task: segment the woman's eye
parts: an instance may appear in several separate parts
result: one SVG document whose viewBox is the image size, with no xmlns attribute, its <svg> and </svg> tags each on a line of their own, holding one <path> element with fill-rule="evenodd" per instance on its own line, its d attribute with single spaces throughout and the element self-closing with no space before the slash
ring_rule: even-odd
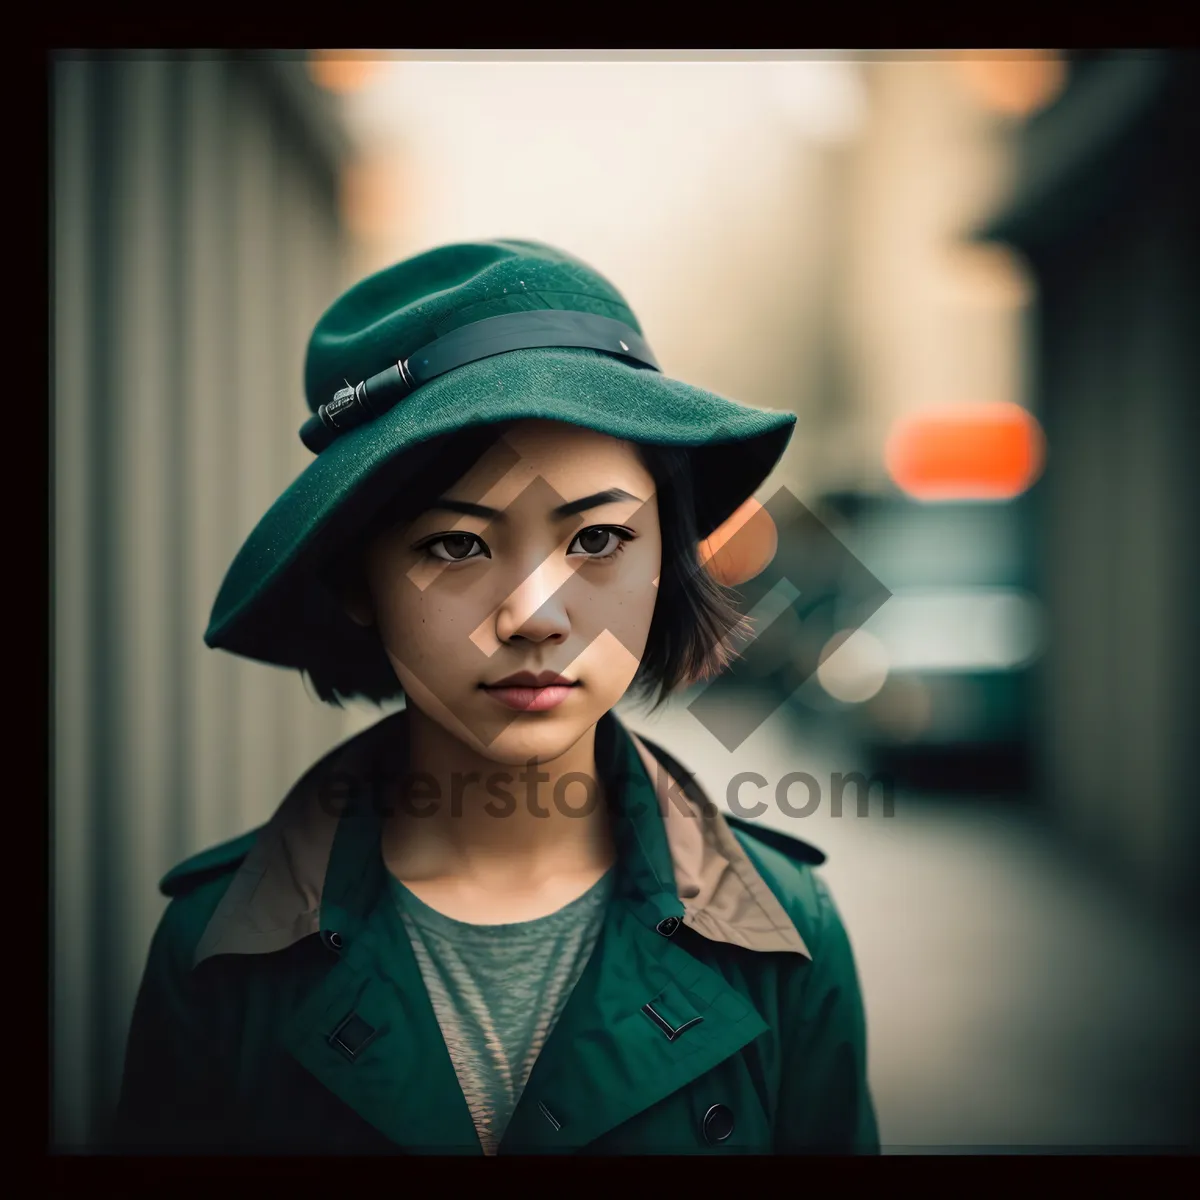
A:
<svg viewBox="0 0 1200 1200">
<path fill-rule="evenodd" d="M 582 553 L 588 557 L 601 559 L 610 557 L 624 549 L 624 543 L 632 536 L 624 531 L 611 527 L 593 527 L 582 531 L 575 537 L 567 553 L 573 553 L 577 544 Z"/>
<path fill-rule="evenodd" d="M 425 544 L 425 549 L 435 558 L 441 561 L 456 562 L 486 555 L 486 549 L 477 535 L 462 533 L 444 535 Z M 472 553 L 472 548 L 479 547 L 480 553 Z"/>
</svg>

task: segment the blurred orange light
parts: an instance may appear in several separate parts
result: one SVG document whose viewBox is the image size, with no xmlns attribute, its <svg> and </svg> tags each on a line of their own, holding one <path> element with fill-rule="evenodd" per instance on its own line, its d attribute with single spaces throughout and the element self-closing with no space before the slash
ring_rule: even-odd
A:
<svg viewBox="0 0 1200 1200">
<path fill-rule="evenodd" d="M 1041 474 L 1045 451 L 1044 435 L 1035 417 L 1015 403 L 991 402 L 932 407 L 899 418 L 894 424 L 885 447 L 885 463 L 892 480 L 906 493 L 920 500 L 1007 500 L 1025 491 Z"/>
<path fill-rule="evenodd" d="M 308 67 L 310 75 L 319 86 L 338 93 L 348 93 L 361 89 L 376 72 L 379 64 L 367 58 L 363 52 L 347 51 L 315 51 L 309 56 Z"/>
<path fill-rule="evenodd" d="M 974 56 L 958 59 L 955 65 L 964 84 L 983 106 L 993 111 L 1007 115 L 1025 117 L 1046 106 L 1058 96 L 1066 82 L 1066 66 L 1060 54 L 1048 51 L 1004 52 L 1003 57 Z"/>
<path fill-rule="evenodd" d="M 771 516 L 752 496 L 706 539 L 700 543 L 700 561 L 717 582 L 733 587 L 759 575 L 773 559 L 778 545 L 778 533 Z"/>
</svg>

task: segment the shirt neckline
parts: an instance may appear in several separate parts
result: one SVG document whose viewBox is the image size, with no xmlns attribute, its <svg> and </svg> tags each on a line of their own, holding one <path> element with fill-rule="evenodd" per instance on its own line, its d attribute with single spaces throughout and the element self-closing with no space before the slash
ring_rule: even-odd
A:
<svg viewBox="0 0 1200 1200">
<path fill-rule="evenodd" d="M 430 906 L 388 870 L 387 887 L 391 901 L 402 914 L 409 917 L 419 926 L 463 938 L 496 939 L 532 932 L 544 933 L 556 926 L 573 920 L 584 909 L 610 898 L 614 887 L 616 868 L 614 864 L 589 888 L 550 913 L 523 921 L 488 924 L 469 922 L 452 917 Z"/>
</svg>

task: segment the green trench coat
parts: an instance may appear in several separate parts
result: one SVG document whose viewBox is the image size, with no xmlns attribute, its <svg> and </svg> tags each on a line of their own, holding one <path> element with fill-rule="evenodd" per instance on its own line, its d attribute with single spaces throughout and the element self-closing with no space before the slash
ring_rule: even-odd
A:
<svg viewBox="0 0 1200 1200">
<path fill-rule="evenodd" d="M 814 869 L 825 856 L 797 839 L 719 814 L 673 758 L 608 715 L 597 725 L 597 758 L 612 808 L 618 856 L 616 889 L 596 947 L 534 1067 L 500 1145 L 499 1154 L 580 1152 L 588 1154 L 878 1152 L 878 1134 L 867 1082 L 864 1016 L 850 944 L 828 892 Z M 181 863 L 159 885 L 171 899 L 154 937 L 133 1017 L 116 1120 L 115 1146 L 127 1152 L 398 1153 L 482 1154 L 482 1149 L 404 928 L 384 903 L 378 782 L 406 762 L 407 720 L 400 712 L 335 749 L 305 774 L 266 826 Z"/>
</svg>

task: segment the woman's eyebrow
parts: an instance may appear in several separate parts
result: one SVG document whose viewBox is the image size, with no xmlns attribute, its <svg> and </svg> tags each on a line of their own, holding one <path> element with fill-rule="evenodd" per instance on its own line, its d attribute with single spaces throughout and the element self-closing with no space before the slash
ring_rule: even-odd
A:
<svg viewBox="0 0 1200 1200">
<path fill-rule="evenodd" d="M 641 502 L 639 498 L 620 488 L 612 488 L 559 505 L 551 512 L 554 519 L 563 519 L 601 505 L 625 500 Z M 431 502 L 426 511 L 440 510 L 488 519 L 504 519 L 504 512 L 493 508 L 470 502 L 441 497 Z"/>
</svg>

